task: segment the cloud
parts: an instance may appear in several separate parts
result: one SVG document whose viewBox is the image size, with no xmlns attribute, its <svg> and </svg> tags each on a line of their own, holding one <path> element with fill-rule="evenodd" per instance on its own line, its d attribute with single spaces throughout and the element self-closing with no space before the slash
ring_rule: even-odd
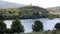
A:
<svg viewBox="0 0 60 34">
<path fill-rule="evenodd" d="M 43 8 L 50 7 L 60 6 L 59 2 L 60 4 L 60 0 L 1 0 L 4 1 L 12 2 L 16 3 L 29 5 L 31 3 L 33 5 L 43 7 Z"/>
<path fill-rule="evenodd" d="M 0 1 L 4 1 L 5 0 L 0 0 Z"/>
</svg>

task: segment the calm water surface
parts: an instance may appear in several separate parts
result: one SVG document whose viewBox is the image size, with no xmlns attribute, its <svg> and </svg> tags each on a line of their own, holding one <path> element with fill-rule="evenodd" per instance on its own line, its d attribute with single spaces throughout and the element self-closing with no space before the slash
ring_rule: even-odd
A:
<svg viewBox="0 0 60 34">
<path fill-rule="evenodd" d="M 32 23 L 33 25 L 35 20 L 41 20 L 39 21 L 43 22 L 44 28 L 44 30 L 53 30 L 54 27 L 57 22 L 60 22 L 60 18 L 49 19 L 47 18 L 42 18 L 38 19 L 27 19 L 21 20 L 22 25 L 24 25 L 25 33 L 30 32 L 32 32 Z M 7 28 L 10 28 L 11 25 L 13 20 L 6 20 L 3 22 L 7 24 Z"/>
</svg>

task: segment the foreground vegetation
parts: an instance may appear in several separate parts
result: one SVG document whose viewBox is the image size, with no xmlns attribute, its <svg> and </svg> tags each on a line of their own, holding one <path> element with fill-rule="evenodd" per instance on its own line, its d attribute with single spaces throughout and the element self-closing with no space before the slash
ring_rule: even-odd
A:
<svg viewBox="0 0 60 34">
<path fill-rule="evenodd" d="M 6 25 L 3 20 L 0 20 L 0 32 L 1 34 L 6 33 L 10 34 L 13 33 L 19 33 L 24 32 L 24 28 L 20 21 L 18 20 L 20 19 L 16 19 L 12 22 L 11 26 L 12 27 L 8 29 L 6 26 Z"/>
<path fill-rule="evenodd" d="M 0 9 L 0 33 L 2 34 L 6 33 L 9 34 L 25 34 L 24 31 L 24 27 L 19 20 L 20 19 L 30 19 L 43 18 L 50 18 L 50 19 L 58 17 L 59 19 L 60 17 L 59 15 L 50 14 L 47 10 L 40 7 L 34 6 L 25 6 L 27 7 L 15 8 L 4 9 Z M 57 23 L 55 26 L 55 30 L 54 28 L 51 32 L 50 30 L 46 31 L 43 30 L 43 23 L 41 21 L 37 20 L 36 20 L 32 26 L 32 28 L 33 32 L 29 33 L 26 34 L 60 34 L 60 23 Z M 4 20 L 5 20 L 7 19 L 11 20 L 9 19 L 14 19 L 14 20 L 11 25 L 11 28 L 8 29 L 6 26 L 6 23 L 5 25 Z M 16 19 L 17 18 L 19 19 Z M 22 33 L 22 32 L 23 32 L 24 33 Z"/>
<path fill-rule="evenodd" d="M 2 34 L 25 34 L 24 31 L 24 27 L 19 20 L 20 19 L 16 19 L 12 22 L 11 26 L 12 27 L 8 29 L 6 26 L 6 25 L 3 20 L 0 20 L 0 33 Z M 58 23 L 54 26 L 53 30 L 49 31 L 51 30 L 45 31 L 43 29 L 43 23 L 41 21 L 37 20 L 36 20 L 32 26 L 32 30 L 34 30 L 30 33 L 26 33 L 29 34 L 60 34 L 60 23 Z M 24 33 L 22 33 L 22 32 L 23 32 Z"/>
<path fill-rule="evenodd" d="M 60 31 L 56 31 L 58 30 L 54 31 L 47 31 L 41 32 L 37 32 L 27 33 L 30 34 L 60 34 Z"/>
</svg>

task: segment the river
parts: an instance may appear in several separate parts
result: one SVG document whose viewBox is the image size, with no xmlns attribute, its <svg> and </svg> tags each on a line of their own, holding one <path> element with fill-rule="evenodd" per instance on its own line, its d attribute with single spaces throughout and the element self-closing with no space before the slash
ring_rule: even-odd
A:
<svg viewBox="0 0 60 34">
<path fill-rule="evenodd" d="M 42 18 L 38 19 L 22 19 L 21 22 L 24 27 L 25 31 L 25 33 L 32 32 L 32 23 L 33 25 L 35 20 L 39 20 L 43 23 L 44 27 L 44 30 L 53 30 L 54 27 L 56 23 L 60 22 L 60 18 L 49 19 L 47 18 Z M 13 20 L 5 20 L 4 23 L 6 23 L 8 29 L 9 28 L 10 28 Z"/>
</svg>

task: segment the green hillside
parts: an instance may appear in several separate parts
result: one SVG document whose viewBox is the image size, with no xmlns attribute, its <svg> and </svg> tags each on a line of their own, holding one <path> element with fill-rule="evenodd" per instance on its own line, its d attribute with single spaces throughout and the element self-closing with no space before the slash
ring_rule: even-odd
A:
<svg viewBox="0 0 60 34">
<path fill-rule="evenodd" d="M 2 16 L 6 19 L 7 19 L 10 18 L 8 19 L 19 18 L 24 19 L 37 18 L 46 18 L 48 15 L 48 11 L 40 7 L 36 6 L 25 6 L 25 7 L 13 8 L 0 9 L 0 13 L 4 15 Z"/>
</svg>

